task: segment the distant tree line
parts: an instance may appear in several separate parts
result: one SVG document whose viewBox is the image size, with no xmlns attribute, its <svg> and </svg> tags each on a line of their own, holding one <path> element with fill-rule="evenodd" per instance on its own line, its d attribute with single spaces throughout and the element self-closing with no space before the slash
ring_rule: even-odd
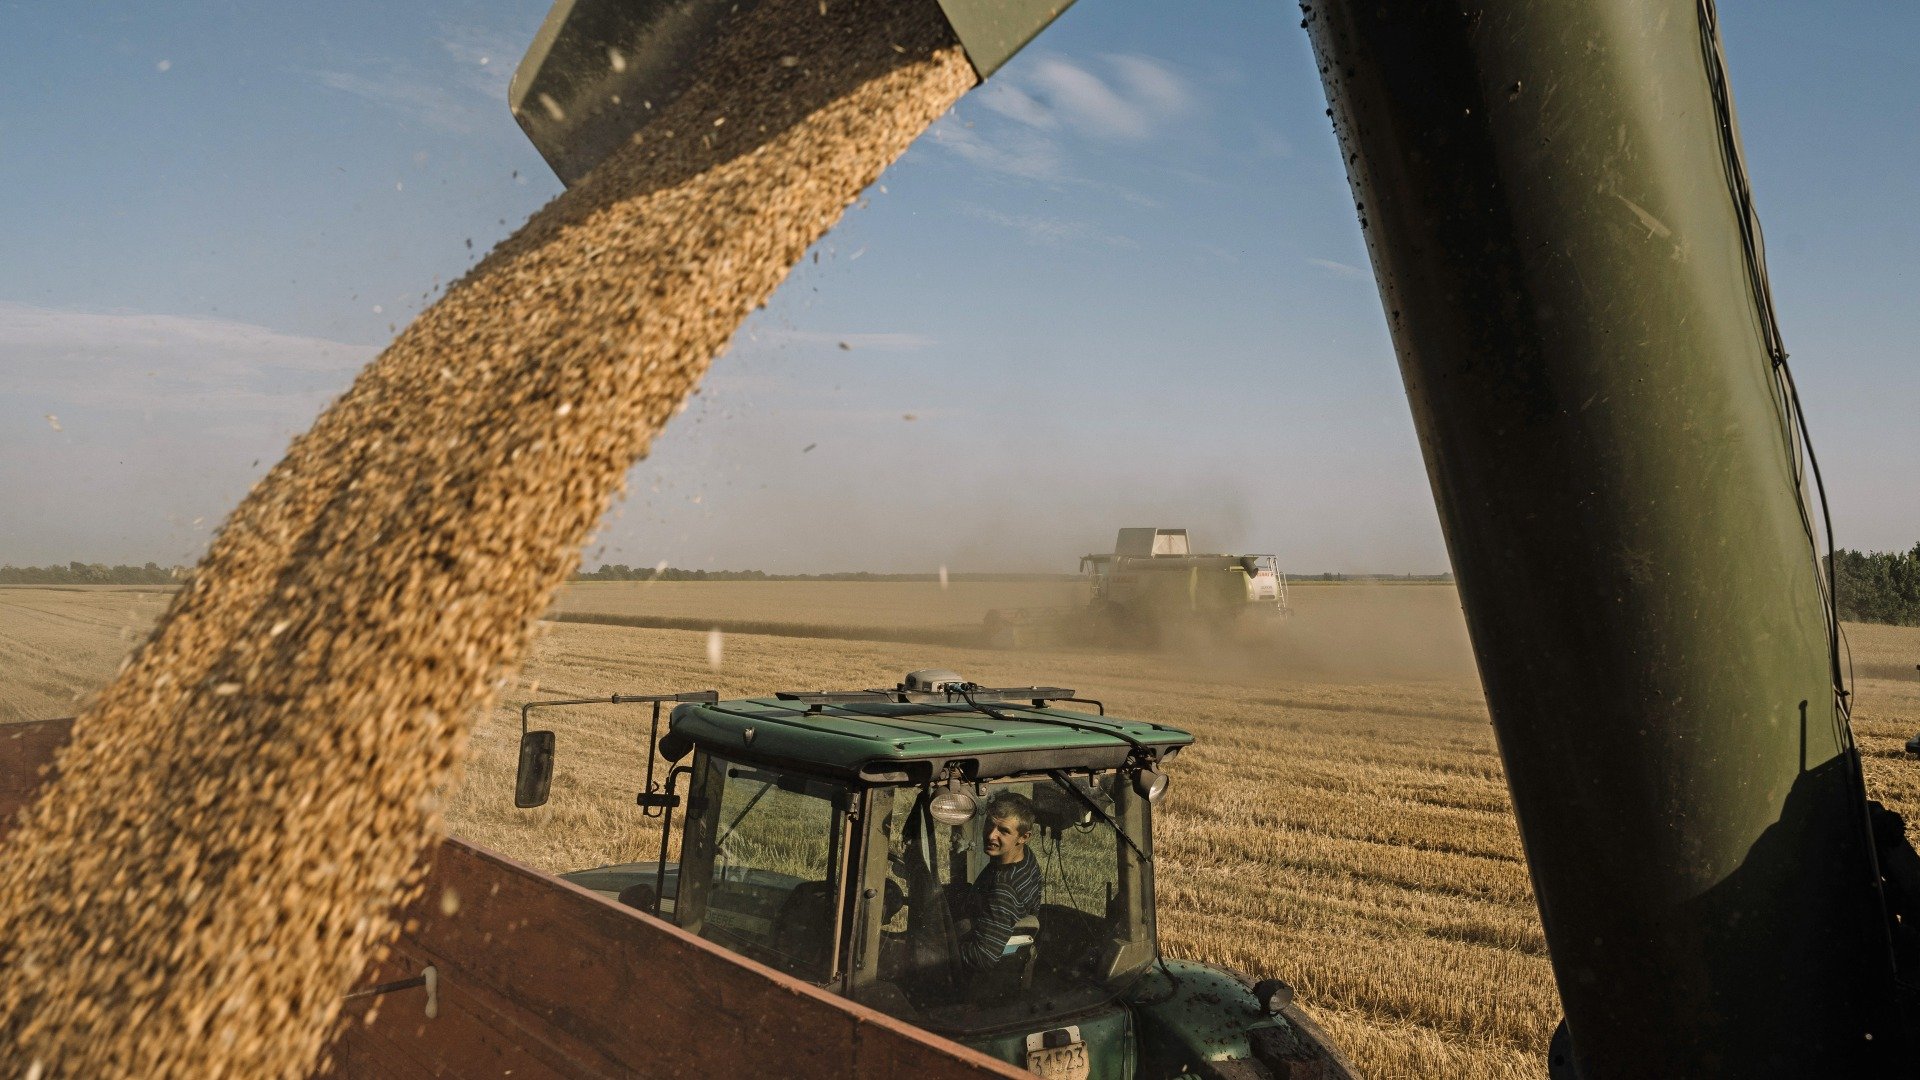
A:
<svg viewBox="0 0 1920 1080">
<path fill-rule="evenodd" d="M 1397 581 L 1449 583 L 1454 580 L 1451 571 L 1434 574 L 1419 574 L 1409 573 L 1395 574 L 1347 573 L 1323 572 L 1316 574 L 1288 574 L 1289 579 L 1300 581 L 1355 582 L 1374 582 Z"/>
<path fill-rule="evenodd" d="M 625 564 L 604 564 L 596 570 L 576 572 L 573 580 L 590 581 L 773 581 L 913 582 L 938 580 L 939 575 L 932 573 L 897 573 L 845 572 L 814 574 L 772 574 L 758 570 L 687 570 L 671 567 L 629 566 Z M 1078 580 L 1077 574 L 955 573 L 949 575 L 949 581 L 999 581 Z"/>
<path fill-rule="evenodd" d="M 598 581 L 623 581 L 646 580 L 679 581 L 735 581 L 768 580 L 770 575 L 758 570 L 735 571 L 731 570 L 685 570 L 669 567 L 632 567 L 625 564 L 606 564 L 594 571 L 583 571 L 575 574 L 575 580 Z"/>
<path fill-rule="evenodd" d="M 842 572 L 815 574 L 772 574 L 758 570 L 686 570 L 670 567 L 634 567 L 623 564 L 605 564 L 595 570 L 576 572 L 573 580 L 590 581 L 790 581 L 867 582 L 918 582 L 938 580 L 939 574 L 917 573 Z M 1453 574 L 1353 574 L 1328 572 L 1317 574 L 1288 574 L 1291 579 L 1337 582 L 1378 582 L 1387 581 L 1452 582 Z M 1081 581 L 1080 574 L 958 572 L 947 575 L 950 581 L 990 582 L 997 581 Z"/>
<path fill-rule="evenodd" d="M 142 566 L 90 564 L 73 561 L 64 566 L 26 567 L 0 566 L 0 584 L 43 585 L 100 584 L 125 585 L 176 584 L 188 574 L 188 568 L 182 566 L 162 567 L 151 561 Z"/>
<path fill-rule="evenodd" d="M 1920 544 L 1916 544 L 1910 552 L 1861 552 L 1845 548 L 1833 554 L 1837 605 L 1841 619 L 1908 626 L 1920 626 Z"/>
</svg>

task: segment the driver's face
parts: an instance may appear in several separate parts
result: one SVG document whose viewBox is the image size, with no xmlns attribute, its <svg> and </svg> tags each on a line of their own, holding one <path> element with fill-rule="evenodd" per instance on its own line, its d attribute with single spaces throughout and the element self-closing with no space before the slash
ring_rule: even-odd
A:
<svg viewBox="0 0 1920 1080">
<path fill-rule="evenodd" d="M 1024 850 L 1028 842 L 1029 834 L 1021 829 L 1021 823 L 1015 818 L 991 818 L 986 825 L 984 847 L 988 856 L 1001 863 L 1011 863 L 1021 861 L 1024 856 Z"/>
</svg>

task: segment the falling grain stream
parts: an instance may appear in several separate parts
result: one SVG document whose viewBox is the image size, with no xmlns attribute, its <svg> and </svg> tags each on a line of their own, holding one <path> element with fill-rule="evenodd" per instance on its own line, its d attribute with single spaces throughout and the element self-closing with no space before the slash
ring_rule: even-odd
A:
<svg viewBox="0 0 1920 1080">
<path fill-rule="evenodd" d="M 293 1078 L 311 1073 L 340 1014 L 341 997 L 393 934 L 392 910 L 417 886 L 422 857 L 442 831 L 434 796 L 460 768 L 471 719 L 490 703 L 622 480 L 739 325 L 866 185 L 974 82 L 936 7 L 863 0 L 767 0 L 730 30 L 694 85 L 586 181 L 542 211 L 404 331 L 240 504 L 148 643 L 79 719 L 53 781 L 10 839 L 0 897 L 0 1074 L 18 1077 Z"/>
</svg>

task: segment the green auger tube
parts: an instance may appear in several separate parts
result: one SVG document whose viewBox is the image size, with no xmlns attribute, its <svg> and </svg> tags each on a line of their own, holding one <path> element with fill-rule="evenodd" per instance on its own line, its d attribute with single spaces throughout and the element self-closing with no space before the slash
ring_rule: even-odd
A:
<svg viewBox="0 0 1920 1080">
<path fill-rule="evenodd" d="M 1471 3 L 1315 1 L 1303 5 L 1467 615 L 1567 1020 L 1558 1076 L 1905 1076 L 1908 1037 L 1896 1013 L 1892 955 L 1858 763 L 1837 686 L 1827 605 L 1797 443 L 1797 408 L 1783 370 L 1711 0 L 1505 0 Z"/>
</svg>

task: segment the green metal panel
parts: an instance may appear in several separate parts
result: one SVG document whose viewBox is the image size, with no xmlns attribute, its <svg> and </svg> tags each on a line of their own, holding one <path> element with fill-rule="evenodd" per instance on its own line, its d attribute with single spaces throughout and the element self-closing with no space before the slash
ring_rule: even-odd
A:
<svg viewBox="0 0 1920 1080">
<path fill-rule="evenodd" d="M 1169 959 L 1142 979 L 1132 992 L 1139 1030 L 1143 1071 L 1148 1075 L 1168 1075 L 1184 1069 L 1190 1072 L 1207 1062 L 1243 1060 L 1253 1057 L 1248 1031 L 1257 1022 L 1267 1020 L 1246 984 L 1230 973 L 1195 961 Z"/>
<path fill-rule="evenodd" d="M 837 704 L 819 712 L 775 699 L 748 699 L 678 706 L 672 715 L 671 730 L 719 752 L 747 752 L 759 757 L 851 773 L 868 763 L 1031 753 L 1112 750 L 1117 765 L 1135 741 L 1167 751 L 1193 743 L 1192 734 L 1164 725 L 1064 710 L 1001 706 L 1013 716 L 1007 719 L 994 718 L 964 705 L 869 703 Z M 1053 717 L 1073 727 L 1046 722 Z"/>
<path fill-rule="evenodd" d="M 992 74 L 1070 6 L 1073 0 L 939 0 L 940 5 L 973 66 L 983 80 Z"/>
<path fill-rule="evenodd" d="M 1335 1080 L 1353 1075 L 1351 1065 L 1323 1040 L 1325 1034 L 1291 1008 L 1272 1016 L 1262 1009 L 1246 981 L 1230 971 L 1191 960 L 1166 960 L 1142 979 L 1128 994 L 1138 1028 L 1140 1075 L 1155 1077 L 1191 1076 L 1233 1078 L 1275 1075 L 1274 1059 L 1293 1062 L 1306 1074 Z"/>
<path fill-rule="evenodd" d="M 1825 613 L 1780 392 L 1765 344 L 1723 137 L 1709 87 L 1704 7 L 1691 0 L 1510 0 L 1475 4 L 1334 0 L 1305 8 L 1461 591 L 1582 1077 L 1859 1075 L 1898 1034 L 1885 1015 L 1891 976 L 1856 764 L 1835 707 Z"/>
</svg>

